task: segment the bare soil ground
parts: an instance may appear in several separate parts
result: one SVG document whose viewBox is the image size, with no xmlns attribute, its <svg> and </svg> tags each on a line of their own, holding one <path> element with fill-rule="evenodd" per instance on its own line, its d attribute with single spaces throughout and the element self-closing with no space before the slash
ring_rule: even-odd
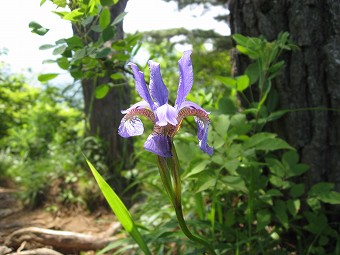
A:
<svg viewBox="0 0 340 255">
<path fill-rule="evenodd" d="M 90 213 L 82 208 L 73 207 L 68 209 L 64 207 L 54 211 L 53 213 L 46 210 L 46 208 L 41 208 L 33 210 L 29 210 L 23 207 L 16 194 L 16 190 L 0 187 L 0 246 L 4 244 L 6 240 L 14 231 L 29 227 L 37 227 L 45 229 L 69 231 L 77 233 L 81 233 L 93 235 L 101 235 L 109 230 L 109 228 L 116 220 L 113 214 L 105 208 L 98 210 L 94 213 Z M 94 254 L 94 252 L 89 252 L 85 254 Z M 17 249 L 17 247 L 9 247 L 13 249 Z"/>
</svg>

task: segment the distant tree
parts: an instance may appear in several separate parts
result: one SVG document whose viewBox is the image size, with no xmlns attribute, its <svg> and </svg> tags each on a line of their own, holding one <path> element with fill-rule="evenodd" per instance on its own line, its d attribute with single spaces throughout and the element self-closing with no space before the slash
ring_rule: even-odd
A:
<svg viewBox="0 0 340 255">
<path fill-rule="evenodd" d="M 125 71 L 124 66 L 131 56 L 139 36 L 131 35 L 125 39 L 123 28 L 123 19 L 127 0 L 107 0 L 95 1 L 65 0 L 56 1 L 50 0 L 58 9 L 54 12 L 65 20 L 71 22 L 74 34 L 71 38 L 62 38 L 53 45 L 41 45 L 42 49 L 54 48 L 53 54 L 58 56 L 56 61 L 60 68 L 69 71 L 72 76 L 81 83 L 85 107 L 86 127 L 86 135 L 99 137 L 102 144 L 101 152 L 105 151 L 102 158 L 107 167 L 109 174 L 115 182 L 114 186 L 118 192 L 124 189 L 126 185 L 120 171 L 132 166 L 131 156 L 133 152 L 133 146 L 132 139 L 122 139 L 118 134 L 117 130 L 122 117 L 121 110 L 127 109 L 130 104 L 130 89 L 124 75 Z M 30 25 L 33 33 L 44 35 L 49 30 L 32 21 Z M 44 82 L 55 77 L 53 73 L 39 76 L 39 80 Z M 46 1 L 42 0 L 41 5 Z"/>
<path fill-rule="evenodd" d="M 286 53 L 283 57 L 286 63 L 284 71 L 274 84 L 279 96 L 280 109 L 303 109 L 289 113 L 269 128 L 278 133 L 297 149 L 303 161 L 311 166 L 307 182 L 312 183 L 323 181 L 335 182 L 337 190 L 340 190 L 340 95 L 340 17 L 340 2 L 335 0 L 319 1 L 310 1 L 264 0 L 260 1 L 230 0 L 230 6 L 231 17 L 230 21 L 232 34 L 237 33 L 248 36 L 263 36 L 268 40 L 274 40 L 281 31 L 288 31 L 295 44 L 300 47 L 300 50 Z M 243 73 L 250 61 L 241 55 L 236 55 L 236 75 Z"/>
</svg>

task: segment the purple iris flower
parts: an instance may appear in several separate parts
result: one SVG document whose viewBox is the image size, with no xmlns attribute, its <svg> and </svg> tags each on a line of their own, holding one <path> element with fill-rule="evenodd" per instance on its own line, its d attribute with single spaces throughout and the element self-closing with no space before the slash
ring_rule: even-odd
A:
<svg viewBox="0 0 340 255">
<path fill-rule="evenodd" d="M 132 69 L 134 75 L 136 88 L 139 94 L 144 100 L 133 105 L 128 109 L 121 112 L 126 115 L 122 119 L 117 133 L 124 138 L 134 136 L 140 135 L 145 131 L 142 123 L 138 116 L 144 116 L 151 120 L 154 124 L 153 132 L 149 136 L 144 144 L 145 149 L 162 157 L 172 157 L 171 148 L 172 144 L 171 139 L 176 134 L 179 129 L 183 119 L 189 116 L 193 116 L 197 124 L 198 130 L 197 134 L 200 148 L 209 155 L 213 155 L 213 148 L 207 145 L 208 129 L 210 122 L 209 113 L 195 103 L 185 100 L 190 91 L 193 84 L 193 69 L 190 57 L 191 51 L 184 51 L 182 58 L 178 61 L 180 71 L 179 84 L 177 94 L 177 98 L 174 106 L 168 105 L 168 91 L 162 79 L 160 71 L 160 64 L 150 60 L 148 63 L 150 71 L 150 82 L 148 90 L 145 80 L 143 72 L 139 71 L 137 65 L 133 63 L 129 63 Z"/>
</svg>

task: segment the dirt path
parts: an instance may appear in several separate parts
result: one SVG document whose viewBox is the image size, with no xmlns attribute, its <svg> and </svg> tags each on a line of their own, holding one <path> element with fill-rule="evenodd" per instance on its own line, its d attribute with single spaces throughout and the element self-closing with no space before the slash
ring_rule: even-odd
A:
<svg viewBox="0 0 340 255">
<path fill-rule="evenodd" d="M 100 234 L 108 230 L 108 228 L 115 220 L 113 214 L 104 209 L 92 214 L 83 209 L 74 207 L 75 208 L 66 208 L 64 207 L 59 210 L 57 210 L 53 213 L 49 212 L 44 208 L 40 208 L 32 211 L 28 210 L 21 205 L 17 196 L 17 192 L 12 189 L 0 188 L 0 247 L 5 241 L 6 237 L 15 231 L 27 227 L 38 227 L 48 229 L 69 231 L 93 235 Z"/>
</svg>

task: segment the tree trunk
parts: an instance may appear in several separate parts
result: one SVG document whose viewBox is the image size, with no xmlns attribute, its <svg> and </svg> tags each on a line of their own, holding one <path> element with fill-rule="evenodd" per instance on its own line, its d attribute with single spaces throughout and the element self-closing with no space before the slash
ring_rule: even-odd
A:
<svg viewBox="0 0 340 255">
<path fill-rule="evenodd" d="M 318 108 L 329 108 L 338 110 L 306 110 L 289 113 L 272 126 L 272 130 L 282 136 L 299 151 L 302 161 L 310 165 L 308 184 L 324 181 L 336 182 L 336 190 L 340 191 L 340 84 L 340 0 L 319 1 L 315 0 L 230 0 L 231 19 L 230 20 L 232 33 L 237 33 L 249 36 L 257 36 L 262 35 L 268 40 L 275 40 L 280 31 L 288 31 L 295 44 L 301 47 L 299 51 L 285 53 L 283 57 L 286 62 L 285 70 L 275 83 L 275 87 L 279 93 L 281 109 Z M 244 56 L 236 55 L 237 74 L 243 73 L 249 62 Z"/>
<path fill-rule="evenodd" d="M 120 170 L 131 166 L 129 159 L 133 151 L 132 139 L 122 139 L 118 134 L 118 127 L 122 117 L 121 110 L 128 108 L 130 103 L 130 89 L 127 83 L 121 86 L 112 87 L 105 97 L 101 99 L 96 99 L 94 96 L 95 87 L 112 81 L 109 76 L 118 70 L 113 70 L 111 66 L 107 66 L 107 72 L 106 76 L 95 79 L 82 80 L 82 86 L 85 105 L 85 113 L 88 121 L 87 130 L 89 135 L 99 136 L 103 143 L 105 153 L 106 163 L 115 183 L 113 184 L 119 193 L 126 186 L 120 174 Z M 126 9 L 127 0 L 120 0 L 116 5 L 112 6 L 110 10 L 111 14 L 111 22 Z M 123 25 L 122 22 L 116 25 L 116 31 L 115 40 L 121 40 L 124 36 Z M 98 33 L 91 33 L 89 34 L 95 42 L 98 38 Z"/>
</svg>

